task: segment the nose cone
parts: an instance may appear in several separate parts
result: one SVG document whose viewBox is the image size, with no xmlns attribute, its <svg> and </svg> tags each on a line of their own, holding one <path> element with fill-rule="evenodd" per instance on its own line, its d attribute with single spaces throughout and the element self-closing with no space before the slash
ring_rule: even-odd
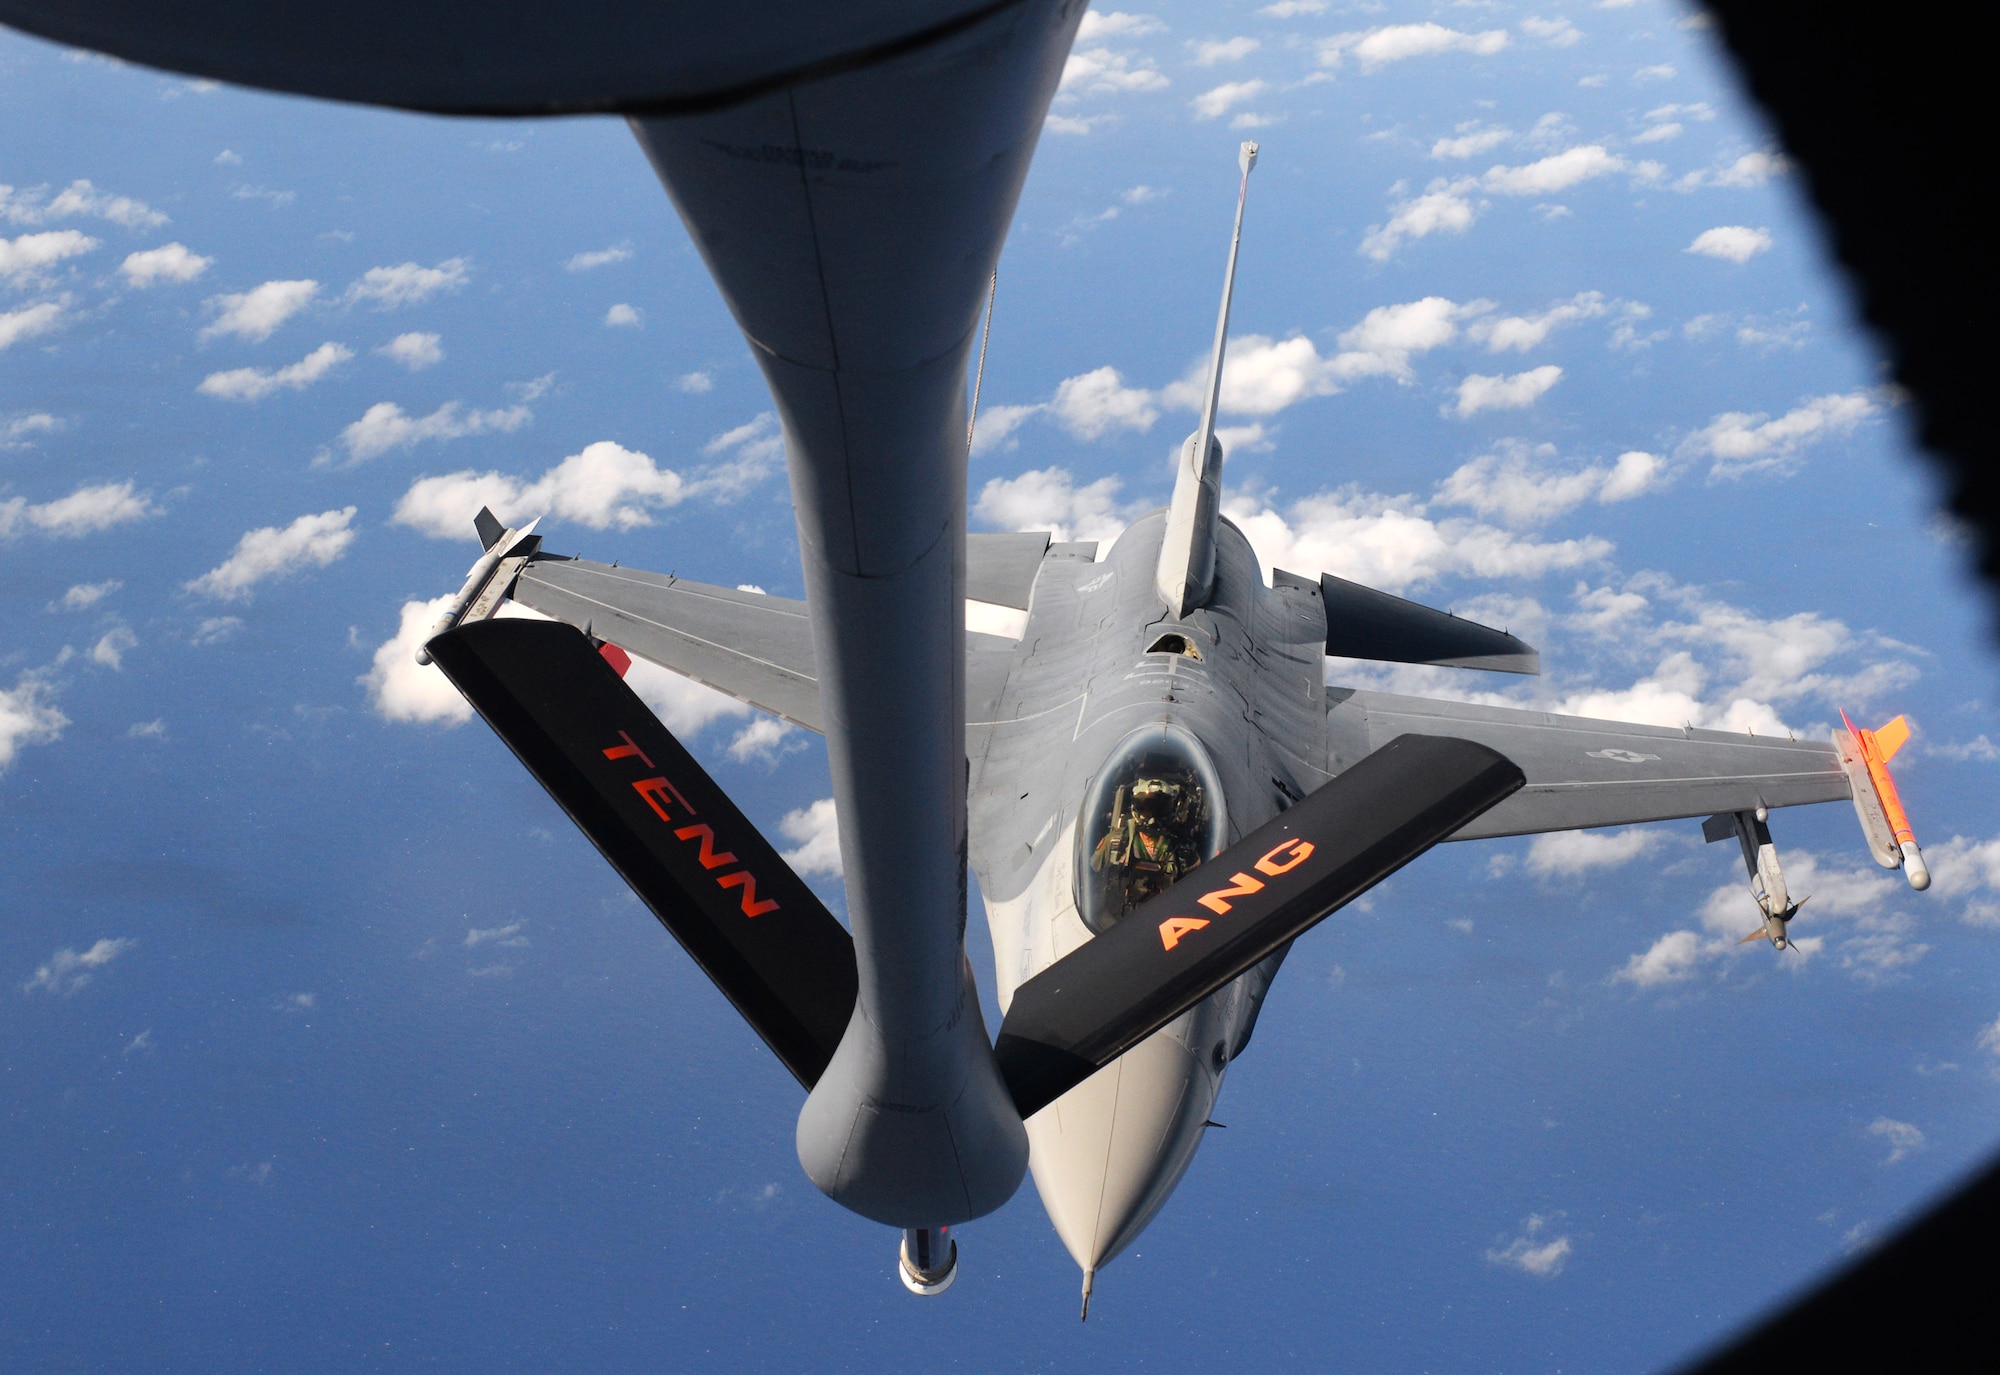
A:
<svg viewBox="0 0 2000 1375">
<path fill-rule="evenodd" d="M 1086 1272 L 1094 1271 L 1136 1239 L 1171 1194 L 1198 1149 L 1219 1082 L 1169 1029 L 1154 1035 L 1028 1120 L 1030 1166 L 1047 1213 L 1070 1254 Z"/>
</svg>

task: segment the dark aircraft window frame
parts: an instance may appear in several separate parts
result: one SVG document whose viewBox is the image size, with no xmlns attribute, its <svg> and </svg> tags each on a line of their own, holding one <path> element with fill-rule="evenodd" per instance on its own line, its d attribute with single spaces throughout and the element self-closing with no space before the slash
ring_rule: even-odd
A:
<svg viewBox="0 0 2000 1375">
<path fill-rule="evenodd" d="M 1082 921 L 1094 933 L 1102 934 L 1139 904 L 1221 851 L 1227 839 L 1227 808 L 1218 773 L 1206 750 L 1189 731 L 1166 722 L 1138 728 L 1123 739 L 1088 786 L 1077 832 L 1075 898 Z"/>
</svg>

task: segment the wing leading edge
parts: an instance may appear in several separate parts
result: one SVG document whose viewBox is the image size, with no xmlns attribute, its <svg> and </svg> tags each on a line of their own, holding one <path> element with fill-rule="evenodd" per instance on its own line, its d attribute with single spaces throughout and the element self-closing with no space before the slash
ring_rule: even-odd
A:
<svg viewBox="0 0 2000 1375">
<path fill-rule="evenodd" d="M 1353 690 L 1328 689 L 1328 731 L 1335 756 L 1359 757 L 1404 734 L 1453 736 L 1486 745 L 1513 760 L 1526 773 L 1526 786 L 1452 835 L 1461 840 L 1628 824 L 1850 799 L 1851 785 L 1834 745 L 1706 730 L 1666 728 Z"/>
</svg>

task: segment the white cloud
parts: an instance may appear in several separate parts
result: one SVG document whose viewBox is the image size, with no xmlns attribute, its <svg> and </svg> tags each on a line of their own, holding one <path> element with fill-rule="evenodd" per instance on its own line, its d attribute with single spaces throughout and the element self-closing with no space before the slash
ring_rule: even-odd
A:
<svg viewBox="0 0 2000 1375">
<path fill-rule="evenodd" d="M 36 412 L 13 415 L 0 422 L 0 450 L 7 450 L 34 447 L 27 437 L 31 435 L 56 432 L 64 428 L 63 423 L 56 417 L 47 413 Z"/>
<path fill-rule="evenodd" d="M 685 394 L 703 394 L 712 390 L 714 385 L 712 375 L 704 371 L 695 371 L 680 375 L 676 382 L 677 388 Z"/>
<path fill-rule="evenodd" d="M 1259 79 L 1221 84 L 1195 97 L 1190 103 L 1197 119 L 1207 120 L 1217 118 L 1234 106 L 1253 99 L 1267 89 L 1267 83 Z"/>
<path fill-rule="evenodd" d="M 1677 122 L 1668 122 L 1651 126 L 1633 137 L 1633 143 L 1647 143 L 1668 141 L 1679 136 L 1683 131 L 1683 126 Z"/>
<path fill-rule="evenodd" d="M 1979 1048 L 2000 1056 L 2000 1018 L 1994 1022 L 1981 1028 L 1976 1038 L 1976 1042 Z"/>
<path fill-rule="evenodd" d="M 1151 392 L 1125 386 L 1117 369 L 1107 366 L 1062 381 L 1051 404 L 1051 412 L 1062 427 L 1080 439 L 1094 440 L 1113 427 L 1146 432 L 1158 418 L 1158 410 Z"/>
<path fill-rule="evenodd" d="M 81 954 L 70 948 L 58 949 L 48 962 L 39 967 L 32 978 L 21 986 L 29 993 L 39 990 L 63 996 L 72 995 L 88 983 L 96 971 L 102 969 L 123 953 L 136 945 L 136 939 L 99 939 Z"/>
<path fill-rule="evenodd" d="M 1530 846 L 1526 866 L 1530 872 L 1543 877 L 1574 877 L 1594 870 L 1620 867 L 1653 852 L 1665 839 L 1658 831 L 1631 828 L 1620 832 L 1572 831 L 1549 833 L 1537 837 Z"/>
<path fill-rule="evenodd" d="M 1706 952 L 1702 938 L 1695 931 L 1682 929 L 1660 936 L 1645 953 L 1632 955 L 1623 969 L 1613 976 L 1615 981 L 1628 981 L 1643 989 L 1690 979 L 1697 971 Z"/>
<path fill-rule="evenodd" d="M 1498 376 L 1472 374 L 1463 379 L 1458 388 L 1456 403 L 1447 409 L 1462 419 L 1486 410 L 1526 408 L 1553 387 L 1563 375 L 1563 369 L 1555 365 L 1545 365 L 1517 374 Z"/>
<path fill-rule="evenodd" d="M 1113 117 L 1109 115 L 1082 117 L 1065 115 L 1052 111 L 1045 119 L 1044 126 L 1048 131 L 1059 134 L 1088 135 L 1097 125 L 1113 121 Z"/>
<path fill-rule="evenodd" d="M 10 347 L 17 342 L 53 331 L 63 322 L 67 297 L 60 300 L 43 302 L 8 312 L 0 312 L 0 351 Z"/>
<path fill-rule="evenodd" d="M 91 216 L 105 219 L 129 229 L 152 228 L 167 224 L 168 217 L 129 197 L 108 195 L 98 190 L 87 180 L 76 180 L 51 200 L 44 200 L 44 187 L 21 192 L 0 184 L 0 218 L 22 224 L 37 224 L 74 216 Z"/>
<path fill-rule="evenodd" d="M 1408 496 L 1388 497 L 1351 489 L 1308 496 L 1281 512 L 1261 498 L 1239 493 L 1225 497 L 1224 510 L 1249 539 L 1265 569 L 1281 566 L 1309 577 L 1324 572 L 1394 593 L 1448 575 L 1488 578 L 1531 578 L 1602 561 L 1613 551 L 1610 542 L 1595 537 L 1543 542 L 1462 518 L 1433 520 L 1422 503 Z"/>
<path fill-rule="evenodd" d="M 1513 137 L 1513 131 L 1503 127 L 1484 127 L 1477 120 L 1456 126 L 1455 137 L 1438 139 L 1432 146 L 1429 156 L 1435 159 L 1466 159 L 1488 151 Z"/>
<path fill-rule="evenodd" d="M 1461 50 L 1483 56 L 1498 53 L 1510 44 L 1504 29 L 1467 33 L 1429 22 L 1372 28 L 1364 32 L 1348 32 L 1320 42 L 1319 59 L 1324 66 L 1339 66 L 1345 54 L 1353 52 L 1364 72 L 1371 72 L 1384 65 L 1411 58 Z"/>
<path fill-rule="evenodd" d="M 1041 404 L 1022 405 L 994 405 L 981 407 L 974 424 L 972 453 L 974 457 L 981 457 L 1001 447 L 1012 447 L 1009 441 L 1016 429 L 1029 418 L 1047 412 L 1048 406 Z"/>
<path fill-rule="evenodd" d="M 1598 145 L 1581 145 L 1522 166 L 1495 165 L 1479 180 L 1482 188 L 1492 193 L 1511 196 L 1544 196 L 1565 190 L 1584 181 L 1628 169 L 1629 163 Z"/>
<path fill-rule="evenodd" d="M 1483 343 L 1493 352 L 1512 350 L 1524 352 L 1542 344 L 1551 332 L 1560 326 L 1605 315 L 1610 308 L 1602 292 L 1585 291 L 1538 314 L 1495 317 L 1478 321 L 1467 330 L 1472 338 Z"/>
<path fill-rule="evenodd" d="M 1580 468 L 1556 469 L 1547 465 L 1555 455 L 1554 445 L 1530 446 L 1511 440 L 1461 466 L 1439 484 L 1435 499 L 1445 504 L 1469 507 L 1482 516 L 1498 515 L 1513 527 L 1542 523 L 1593 499 L 1606 504 L 1627 500 L 1664 485 L 1667 476 L 1665 461 L 1642 451 L 1628 451 L 1610 465 L 1595 464 Z"/>
<path fill-rule="evenodd" d="M 407 449 L 421 442 L 450 440 L 487 433 L 513 433 L 529 423 L 533 414 L 525 404 L 486 411 L 467 410 L 457 401 L 446 402 L 428 416 L 412 417 L 393 402 L 375 403 L 361 417 L 344 428 L 340 437 L 351 462 L 366 462 L 394 449 Z"/>
<path fill-rule="evenodd" d="M 256 584 L 312 567 L 327 567 L 344 554 L 355 536 L 350 526 L 357 508 L 350 506 L 343 509 L 303 515 L 284 527 L 263 527 L 246 532 L 224 563 L 185 584 L 186 590 L 225 600 L 244 600 Z"/>
<path fill-rule="evenodd" d="M 1925 1134 L 1914 1125 L 1879 1115 L 1868 1127 L 1868 1132 L 1883 1139 L 1891 1149 L 1884 1165 L 1893 1165 L 1926 1147 L 1927 1141 Z"/>
<path fill-rule="evenodd" d="M 1635 70 L 1633 79 L 1637 83 L 1644 83 L 1657 80 L 1666 80 L 1674 78 L 1677 74 L 1677 69 L 1670 64 L 1655 64 Z"/>
<path fill-rule="evenodd" d="M 162 718 L 147 722 L 135 723 L 128 728 L 127 737 L 133 739 L 165 740 L 168 736 L 168 730 L 165 722 Z"/>
<path fill-rule="evenodd" d="M 1584 35 L 1567 18 L 1547 19 L 1531 16 L 1522 20 L 1520 26 L 1525 33 L 1541 42 L 1554 47 L 1568 47 L 1580 42 Z"/>
<path fill-rule="evenodd" d="M 772 764 L 789 744 L 796 746 L 797 726 L 774 716 L 760 715 L 736 734 L 727 748 L 728 756 L 741 764 L 754 760 Z"/>
<path fill-rule="evenodd" d="M 130 286 L 143 289 L 164 283 L 184 283 L 196 280 L 212 265 L 214 259 L 194 253 L 181 243 L 175 242 L 153 249 L 133 252 L 125 258 L 119 270 Z"/>
<path fill-rule="evenodd" d="M 1277 2 L 1266 6 L 1257 11 L 1262 14 L 1281 19 L 1321 13 L 1327 9 L 1329 0 L 1275 0 Z"/>
<path fill-rule="evenodd" d="M 1049 530 L 1056 541 L 1113 541 L 1137 515 L 1149 508 L 1146 503 L 1122 504 L 1117 500 L 1122 481 L 1113 475 L 1079 487 L 1066 469 L 1052 467 L 1022 474 L 1012 479 L 993 478 L 982 488 L 974 513 L 988 525 L 1007 530 Z"/>
<path fill-rule="evenodd" d="M 483 504 L 512 526 L 536 515 L 551 515 L 596 529 L 631 529 L 652 524 L 651 510 L 675 506 L 692 494 L 692 485 L 675 470 L 659 468 L 649 456 L 608 441 L 599 441 L 562 460 L 531 484 L 497 472 L 477 473 L 469 470 L 417 480 L 397 503 L 391 522 L 416 529 L 434 538 L 455 539 L 471 535 L 471 517 Z"/>
<path fill-rule="evenodd" d="M 99 241 L 73 229 L 26 234 L 10 240 L 0 236 L 0 278 L 17 287 L 39 281 L 45 277 L 48 269 L 65 260 L 90 252 L 99 246 Z"/>
<path fill-rule="evenodd" d="M 472 708 L 435 664 L 419 665 L 414 657 L 438 617 L 455 598 L 449 593 L 427 601 L 408 601 L 401 607 L 397 634 L 376 648 L 369 673 L 357 680 L 367 687 L 372 706 L 385 719 L 402 723 L 456 726 L 472 719 Z"/>
<path fill-rule="evenodd" d="M 298 362 L 276 370 L 246 367 L 210 374 L 196 387 L 200 393 L 227 400 L 253 402 L 281 389 L 301 390 L 322 378 L 334 368 L 353 357 L 352 351 L 341 344 L 327 341 Z"/>
<path fill-rule="evenodd" d="M 603 323 L 608 327 L 639 327 L 642 322 L 641 313 L 634 307 L 625 303 L 616 303 L 607 310 Z"/>
<path fill-rule="evenodd" d="M 1784 175 L 1789 171 L 1789 164 L 1780 156 L 1765 152 L 1753 152 L 1741 155 L 1721 168 L 1690 171 L 1673 184 L 1676 190 L 1688 192 L 1705 187 L 1717 187 L 1731 189 L 1747 189 L 1759 186 L 1771 178 Z"/>
<path fill-rule="evenodd" d="M 469 261 L 463 258 L 450 258 L 432 267 L 424 267 L 414 262 L 370 269 L 347 289 L 346 298 L 349 302 L 366 302 L 381 311 L 422 303 L 443 292 L 456 292 L 469 280 Z"/>
<path fill-rule="evenodd" d="M 257 343 L 265 340 L 286 321 L 306 307 L 315 298 L 319 283 L 309 279 L 267 281 L 248 292 L 221 295 L 210 299 L 206 305 L 217 313 L 217 318 L 200 332 L 203 338 L 231 334 Z"/>
<path fill-rule="evenodd" d="M 442 361 L 444 354 L 441 345 L 441 336 L 435 333 L 408 332 L 399 335 L 375 351 L 413 372 L 433 366 Z"/>
<path fill-rule="evenodd" d="M 1195 65 L 1206 66 L 1224 62 L 1238 61 L 1255 51 L 1261 46 L 1257 39 L 1245 36 L 1238 36 L 1225 40 L 1204 40 L 1192 44 L 1193 55 L 1191 59 Z"/>
<path fill-rule="evenodd" d="M 1102 38 L 1118 36 L 1131 38 L 1145 36 L 1164 31 L 1165 25 L 1155 16 L 1116 11 L 1104 12 L 1093 9 L 1087 11 L 1080 25 L 1075 42 L 1079 45 Z"/>
<path fill-rule="evenodd" d="M 241 618 L 233 616 L 221 616 L 202 619 L 190 637 L 192 643 L 202 646 L 216 645 L 225 642 L 241 629 L 244 623 Z"/>
<path fill-rule="evenodd" d="M 1553 1220 L 1540 1215 L 1532 1215 L 1524 1221 L 1522 1232 L 1504 1247 L 1489 1249 L 1485 1254 L 1489 1263 L 1514 1268 L 1537 1278 L 1552 1278 L 1560 1273 L 1574 1248 L 1568 1235 L 1550 1237 L 1545 1234 Z"/>
<path fill-rule="evenodd" d="M 1424 238 L 1434 233 L 1462 233 L 1475 221 L 1479 210 L 1469 196 L 1479 183 L 1472 178 L 1462 178 L 1455 181 L 1440 178 L 1432 181 L 1421 194 L 1392 202 L 1390 217 L 1384 224 L 1370 227 L 1362 239 L 1359 252 L 1378 261 L 1386 261 L 1407 240 Z"/>
<path fill-rule="evenodd" d="M 54 704 L 54 690 L 40 674 L 28 673 L 21 676 L 13 689 L 0 689 L 0 771 L 7 769 L 22 746 L 53 743 L 70 721 Z"/>
<path fill-rule="evenodd" d="M 1105 48 L 1096 48 L 1073 52 L 1066 62 L 1059 88 L 1065 94 L 1101 94 L 1164 89 L 1171 83 L 1146 57 L 1135 60 L 1126 54 Z"/>
<path fill-rule="evenodd" d="M 497 944 L 512 947 L 524 947 L 530 944 L 529 939 L 520 934 L 527 923 L 522 920 L 489 928 L 469 928 L 463 942 L 464 948 L 475 948 L 487 944 Z"/>
<path fill-rule="evenodd" d="M 50 604 L 49 610 L 75 611 L 86 610 L 121 588 L 124 584 L 119 580 L 108 580 L 98 583 L 72 585 L 58 601 Z"/>
<path fill-rule="evenodd" d="M 1790 471 L 1802 450 L 1826 438 L 1847 434 L 1880 411 L 1879 405 L 1864 391 L 1815 397 L 1774 420 L 1765 413 L 1726 412 L 1689 436 L 1680 448 L 1686 454 L 1714 457 L 1711 475 L 1718 478 L 1736 477 L 1763 470 Z"/>
<path fill-rule="evenodd" d="M 565 262 L 565 270 L 572 272 L 581 272 L 626 261 L 634 255 L 629 241 L 600 250 L 579 252 Z"/>
<path fill-rule="evenodd" d="M 1774 241 L 1768 229 L 1742 226 L 1720 226 L 1704 231 L 1693 240 L 1684 252 L 1717 258 L 1740 264 L 1745 263 L 1753 256 L 1769 249 Z"/>
<path fill-rule="evenodd" d="M 10 538 L 28 527 L 53 536 L 75 538 L 160 514 L 147 495 L 136 492 L 131 481 L 82 487 L 65 497 L 39 504 L 28 504 L 22 497 L 0 502 L 0 539 Z"/>
<path fill-rule="evenodd" d="M 136 635 L 127 627 L 115 626 L 104 634 L 92 647 L 87 656 L 92 662 L 115 671 L 122 670 L 123 654 L 139 644 Z"/>
<path fill-rule="evenodd" d="M 783 853 L 783 857 L 799 875 L 824 874 L 838 878 L 843 874 L 835 805 L 833 798 L 823 798 L 804 808 L 788 812 L 779 823 L 780 832 L 796 847 Z"/>
</svg>

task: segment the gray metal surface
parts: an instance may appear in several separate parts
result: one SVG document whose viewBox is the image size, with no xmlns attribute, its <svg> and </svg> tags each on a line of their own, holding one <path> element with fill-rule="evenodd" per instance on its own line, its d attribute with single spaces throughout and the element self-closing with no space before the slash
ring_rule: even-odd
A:
<svg viewBox="0 0 2000 1375">
<path fill-rule="evenodd" d="M 1028 0 L 907 57 L 697 117 L 634 120 L 634 128 L 767 376 L 784 428 L 851 921 L 861 976 L 851 1031 L 802 1111 L 796 1138 L 803 1167 L 821 1189 L 856 1212 L 901 1227 L 951 1224 L 992 1210 L 1012 1195 L 1026 1167 L 1027 1140 L 998 1075 L 972 988 L 964 979 L 966 378 L 980 304 L 1083 7 L 1080 0 Z"/>
<path fill-rule="evenodd" d="M 1045 532 L 1025 533 L 980 533 L 967 535 L 965 596 L 972 599 L 1026 611 L 1039 565 L 1050 546 L 1050 536 Z"/>
<path fill-rule="evenodd" d="M 0 22 L 58 41 L 173 70 L 292 93 L 442 112 L 541 114 L 709 107 L 765 92 L 775 85 L 826 74 L 930 42 L 1008 4 L 1006 0 L 880 0 L 832 4 L 803 0 L 733 0 L 729 5 L 677 0 L 573 0 L 560 4 L 432 0 L 419 6 L 383 0 L 172 0 L 0 0 Z"/>
<path fill-rule="evenodd" d="M 1329 748 L 1341 768 L 1398 735 L 1410 732 L 1458 736 L 1488 745 L 1513 759 L 1528 775 L 1528 786 L 1453 837 L 1461 840 L 1682 818 L 1848 799 L 1850 785 L 1831 744 L 1606 721 L 1337 688 L 1328 692 Z"/>
</svg>

